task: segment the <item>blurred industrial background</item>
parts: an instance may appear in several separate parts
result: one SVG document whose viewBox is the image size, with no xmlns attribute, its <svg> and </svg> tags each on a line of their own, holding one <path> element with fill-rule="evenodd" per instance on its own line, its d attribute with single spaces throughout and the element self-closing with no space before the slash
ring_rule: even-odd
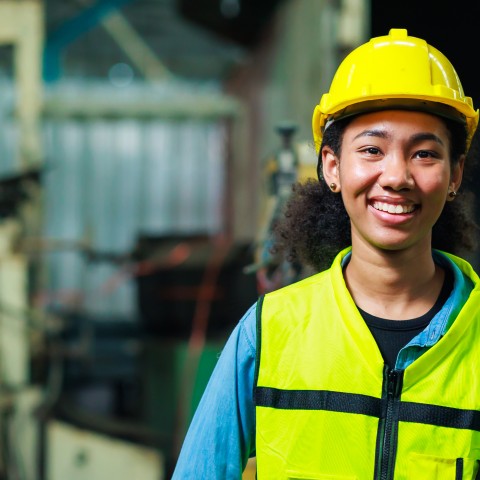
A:
<svg viewBox="0 0 480 480">
<path fill-rule="evenodd" d="M 467 54 L 474 41 L 473 15 L 443 11 L 433 0 L 422 4 L 422 10 L 411 0 L 396 6 L 373 0 L 0 0 L 0 480 L 160 480 L 170 478 L 185 431 L 227 336 L 258 295 L 307 273 L 299 266 L 286 265 L 269 257 L 269 231 L 294 181 L 314 175 L 315 157 L 310 137 L 311 114 L 343 56 L 372 35 L 386 34 L 391 27 L 408 28 L 410 34 L 424 37 L 451 58 L 476 106 L 480 103 L 480 87 Z"/>
</svg>

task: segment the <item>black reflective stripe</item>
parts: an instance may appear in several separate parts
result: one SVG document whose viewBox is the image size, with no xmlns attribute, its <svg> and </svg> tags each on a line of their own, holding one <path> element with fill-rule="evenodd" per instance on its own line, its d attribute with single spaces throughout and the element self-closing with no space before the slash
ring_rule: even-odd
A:
<svg viewBox="0 0 480 480">
<path fill-rule="evenodd" d="M 255 398 L 256 406 L 268 407 L 280 409 L 313 410 L 324 410 L 348 413 L 354 413 L 367 415 L 375 417 L 380 417 L 381 413 L 382 403 L 380 399 L 366 395 L 327 391 L 305 390 L 282 390 L 273 388 L 261 387 L 257 387 Z"/>
<path fill-rule="evenodd" d="M 366 395 L 320 390 L 287 390 L 265 387 L 255 387 L 255 403 L 257 407 L 268 407 L 280 409 L 313 410 L 321 410 L 368 415 L 382 419 L 382 409 L 384 405 L 384 401 L 378 398 Z M 465 410 L 448 407 L 417 403 L 399 401 L 398 420 L 403 422 L 420 423 L 443 427 L 480 431 L 480 412 L 475 410 Z"/>
<path fill-rule="evenodd" d="M 400 402 L 399 421 L 418 423 L 422 423 L 431 425 L 461 429 L 466 429 L 480 431 L 480 412 L 475 410 L 465 410 L 448 407 L 409 402 Z"/>
</svg>

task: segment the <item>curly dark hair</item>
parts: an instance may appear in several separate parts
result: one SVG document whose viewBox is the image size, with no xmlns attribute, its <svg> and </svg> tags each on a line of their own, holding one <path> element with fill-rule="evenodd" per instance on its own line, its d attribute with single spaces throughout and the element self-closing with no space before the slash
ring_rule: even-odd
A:
<svg viewBox="0 0 480 480">
<path fill-rule="evenodd" d="M 285 207 L 284 217 L 274 226 L 274 245 L 271 252 L 276 256 L 285 258 L 289 262 L 303 265 L 308 269 L 319 271 L 328 268 L 336 255 L 340 250 L 351 245 L 351 233 L 350 220 L 344 206 L 341 195 L 330 190 L 323 179 L 322 163 L 319 159 L 318 174 L 320 180 L 310 179 L 303 183 L 298 182 L 293 185 L 291 196 Z M 474 198 L 473 192 L 468 189 L 471 178 L 468 172 L 473 171 L 479 150 L 478 134 L 475 134 L 465 165 L 464 186 L 460 195 L 452 202 L 447 202 L 442 213 L 432 231 L 432 247 L 458 255 L 471 251 L 475 248 L 478 229 L 471 210 Z M 450 156 L 452 160 L 452 167 L 458 163 L 460 157 L 466 150 L 467 131 L 463 125 L 448 119 L 442 118 L 450 134 Z M 345 127 L 351 122 L 353 116 L 335 122 L 325 131 L 320 150 L 327 144 L 339 156 Z"/>
</svg>

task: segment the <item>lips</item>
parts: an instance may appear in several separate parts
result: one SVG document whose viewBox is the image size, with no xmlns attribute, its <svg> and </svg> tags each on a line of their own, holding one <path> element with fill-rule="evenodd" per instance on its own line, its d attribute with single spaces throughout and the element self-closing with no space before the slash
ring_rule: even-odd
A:
<svg viewBox="0 0 480 480">
<path fill-rule="evenodd" d="M 373 202 L 372 206 L 377 210 L 390 213 L 391 214 L 405 214 L 413 212 L 417 207 L 413 204 L 408 205 L 394 204 L 375 201 L 377 202 Z"/>
</svg>

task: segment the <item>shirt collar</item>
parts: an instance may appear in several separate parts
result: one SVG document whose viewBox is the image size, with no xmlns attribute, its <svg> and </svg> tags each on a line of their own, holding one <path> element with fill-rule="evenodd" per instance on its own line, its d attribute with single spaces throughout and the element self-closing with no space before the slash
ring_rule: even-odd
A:
<svg viewBox="0 0 480 480">
<path fill-rule="evenodd" d="M 451 326 L 470 294 L 474 286 L 472 280 L 465 275 L 452 259 L 443 253 L 437 250 L 433 250 L 432 255 L 434 262 L 440 266 L 451 270 L 453 274 L 453 288 L 448 298 L 441 309 L 434 317 L 426 328 L 409 342 L 406 346 L 401 349 L 398 356 L 395 368 L 400 369 L 404 369 L 423 353 L 427 349 L 436 344 Z M 351 257 L 351 250 L 348 250 L 342 260 L 341 264 L 343 269 L 347 265 Z"/>
</svg>

